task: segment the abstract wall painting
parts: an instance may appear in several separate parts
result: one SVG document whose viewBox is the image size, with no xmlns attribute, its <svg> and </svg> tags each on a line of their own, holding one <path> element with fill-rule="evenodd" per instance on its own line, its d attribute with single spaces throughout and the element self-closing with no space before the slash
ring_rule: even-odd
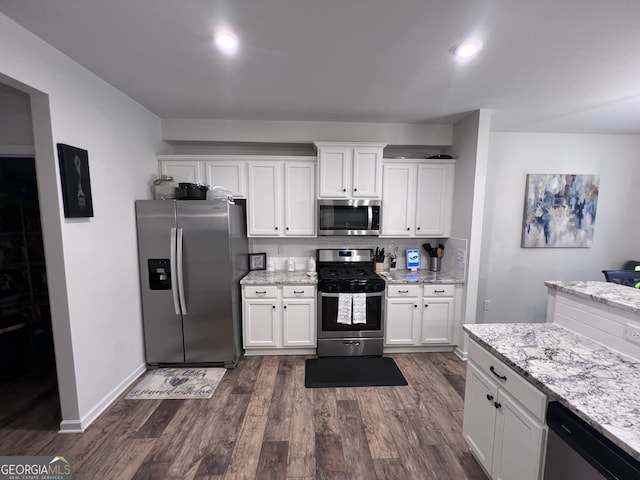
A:
<svg viewBox="0 0 640 480">
<path fill-rule="evenodd" d="M 599 175 L 553 174 L 528 174 L 526 186 L 522 247 L 592 247 L 599 190 Z"/>
</svg>

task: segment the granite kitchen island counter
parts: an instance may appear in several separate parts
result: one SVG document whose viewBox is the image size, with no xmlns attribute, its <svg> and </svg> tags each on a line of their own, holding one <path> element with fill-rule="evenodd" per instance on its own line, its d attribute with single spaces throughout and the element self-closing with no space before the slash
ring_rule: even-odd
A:
<svg viewBox="0 0 640 480">
<path fill-rule="evenodd" d="M 384 279 L 387 284 L 408 284 L 412 283 L 421 284 L 463 284 L 464 281 L 449 274 L 441 272 L 434 272 L 426 270 L 419 270 L 416 272 L 412 272 L 408 270 L 397 270 L 393 271 L 378 272 Z"/>
<path fill-rule="evenodd" d="M 640 362 L 626 356 L 556 324 L 520 324 L 468 324 L 462 326 L 470 337 L 516 371 L 524 378 L 548 396 L 550 401 L 557 400 L 633 457 L 640 461 Z"/>
<path fill-rule="evenodd" d="M 317 285 L 317 275 L 309 275 L 304 271 L 295 271 L 291 272 L 287 271 L 273 271 L 259 270 L 259 271 L 250 271 L 240 282 L 241 285 L 292 285 L 296 284 L 301 285 Z"/>
<path fill-rule="evenodd" d="M 590 281 L 545 281 L 544 284 L 551 290 L 555 290 L 584 299 L 589 300 L 626 311 L 640 316 L 640 289 L 608 282 Z"/>
</svg>

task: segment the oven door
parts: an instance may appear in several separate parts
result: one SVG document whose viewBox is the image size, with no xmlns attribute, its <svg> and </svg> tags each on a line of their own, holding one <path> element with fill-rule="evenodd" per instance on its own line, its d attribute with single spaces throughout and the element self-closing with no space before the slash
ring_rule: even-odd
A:
<svg viewBox="0 0 640 480">
<path fill-rule="evenodd" d="M 378 292 L 366 293 L 366 323 L 358 324 L 346 324 L 338 323 L 338 303 L 339 293 L 334 293 L 318 292 L 318 338 L 348 338 L 379 337 L 383 337 L 384 299 L 384 292 Z"/>
</svg>

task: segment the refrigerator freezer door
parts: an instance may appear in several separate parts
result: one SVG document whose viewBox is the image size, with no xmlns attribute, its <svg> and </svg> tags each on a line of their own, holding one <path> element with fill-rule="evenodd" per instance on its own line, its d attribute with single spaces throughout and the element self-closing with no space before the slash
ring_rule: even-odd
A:
<svg viewBox="0 0 640 480">
<path fill-rule="evenodd" d="M 176 313 L 173 295 L 177 288 L 176 281 L 171 281 L 171 290 L 151 290 L 149 282 L 149 259 L 172 259 L 171 249 L 172 239 L 172 228 L 175 232 L 175 201 L 137 201 L 136 205 L 139 261 L 141 284 L 146 361 L 150 364 L 184 362 L 183 332 L 181 315 Z M 171 278 L 176 270 L 176 265 L 170 263 Z"/>
<path fill-rule="evenodd" d="M 186 363 L 207 363 L 212 362 L 235 363 L 236 357 L 234 321 L 232 303 L 234 284 L 232 276 L 230 253 L 229 209 L 227 201 L 177 201 L 176 205 L 178 229 L 182 229 L 182 277 L 184 300 L 187 311 L 183 316 L 185 359 Z"/>
</svg>

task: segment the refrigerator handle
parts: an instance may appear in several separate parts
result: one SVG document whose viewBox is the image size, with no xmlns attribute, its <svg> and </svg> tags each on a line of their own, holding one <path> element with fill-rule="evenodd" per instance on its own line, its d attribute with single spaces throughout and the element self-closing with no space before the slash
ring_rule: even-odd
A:
<svg viewBox="0 0 640 480">
<path fill-rule="evenodd" d="M 180 305 L 181 310 L 183 315 L 187 315 L 186 300 L 185 302 L 184 288 L 183 265 L 183 229 L 178 227 L 177 232 L 177 253 L 178 283 L 178 290 Z"/>
<path fill-rule="evenodd" d="M 176 241 L 177 229 L 175 228 L 171 228 L 170 245 L 170 264 L 171 286 L 174 304 L 175 312 L 177 315 L 181 315 L 178 296 L 177 270 L 176 255 Z"/>
</svg>

